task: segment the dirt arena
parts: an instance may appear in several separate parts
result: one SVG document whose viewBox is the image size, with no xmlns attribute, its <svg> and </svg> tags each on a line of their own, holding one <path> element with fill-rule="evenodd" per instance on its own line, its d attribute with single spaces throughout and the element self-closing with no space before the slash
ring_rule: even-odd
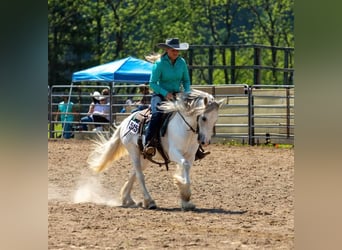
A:
<svg viewBox="0 0 342 250">
<path fill-rule="evenodd" d="M 173 183 L 172 177 L 175 167 L 172 163 L 168 172 L 164 167 L 152 164 L 145 172 L 146 184 L 158 207 L 155 211 L 141 208 L 119 208 L 119 191 L 126 180 L 132 165 L 127 156 L 121 159 L 101 174 L 94 174 L 86 165 L 86 159 L 91 149 L 91 141 L 74 139 L 68 140 L 48 140 L 48 249 L 55 249 L 205 249 L 294 249 L 294 149 L 285 149 L 269 147 L 230 146 L 219 144 L 210 145 L 207 149 L 212 153 L 201 161 L 196 161 L 191 171 L 192 187 L 192 200 L 197 206 L 195 211 L 182 212 L 179 206 L 178 190 Z M 133 198 L 140 201 L 142 197 L 137 182 L 133 192 Z"/>
</svg>

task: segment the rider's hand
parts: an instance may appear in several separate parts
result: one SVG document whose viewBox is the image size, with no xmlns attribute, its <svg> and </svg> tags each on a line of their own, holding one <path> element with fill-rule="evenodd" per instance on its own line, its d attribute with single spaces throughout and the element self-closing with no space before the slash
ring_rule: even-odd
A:
<svg viewBox="0 0 342 250">
<path fill-rule="evenodd" d="M 166 99 L 169 101 L 173 100 L 173 94 L 172 93 L 169 93 L 166 95 Z"/>
</svg>

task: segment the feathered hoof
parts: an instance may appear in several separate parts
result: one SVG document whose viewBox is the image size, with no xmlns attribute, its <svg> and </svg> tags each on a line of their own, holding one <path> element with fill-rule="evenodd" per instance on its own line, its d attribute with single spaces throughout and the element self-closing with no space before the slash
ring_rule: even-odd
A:
<svg viewBox="0 0 342 250">
<path fill-rule="evenodd" d="M 195 210 L 196 207 L 195 204 L 194 204 L 189 201 L 190 202 L 184 201 L 182 199 L 181 203 L 181 207 L 182 211 L 191 211 Z"/>
</svg>

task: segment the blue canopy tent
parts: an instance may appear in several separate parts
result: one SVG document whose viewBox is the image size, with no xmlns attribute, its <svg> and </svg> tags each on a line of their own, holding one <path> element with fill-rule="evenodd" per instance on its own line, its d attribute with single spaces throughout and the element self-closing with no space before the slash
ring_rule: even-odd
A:
<svg viewBox="0 0 342 250">
<path fill-rule="evenodd" d="M 117 82 L 131 83 L 135 83 L 139 84 L 148 82 L 149 80 L 152 69 L 152 63 L 132 57 L 128 57 L 123 59 L 122 59 L 97 66 L 73 73 L 72 78 L 72 82 L 92 81 L 107 82 L 113 82 L 114 84 Z"/>
<path fill-rule="evenodd" d="M 130 57 L 125 58 L 114 61 L 100 65 L 76 72 L 72 73 L 72 82 L 70 90 L 69 99 L 70 101 L 70 97 L 74 83 L 81 82 L 102 82 L 109 83 L 111 89 L 110 93 L 111 107 L 112 105 L 112 93 L 113 95 L 112 87 L 117 83 L 137 84 L 141 84 L 148 83 L 151 75 L 152 69 L 153 64 L 147 61 L 135 58 L 130 56 Z M 112 116 L 110 122 L 112 124 Z"/>
</svg>

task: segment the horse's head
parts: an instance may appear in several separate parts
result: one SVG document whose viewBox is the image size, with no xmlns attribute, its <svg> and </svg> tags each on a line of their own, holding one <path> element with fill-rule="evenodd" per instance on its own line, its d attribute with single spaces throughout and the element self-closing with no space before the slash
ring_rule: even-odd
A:
<svg viewBox="0 0 342 250">
<path fill-rule="evenodd" d="M 199 115 L 198 120 L 198 140 L 199 144 L 206 146 L 206 145 L 210 144 L 210 141 L 213 133 L 214 127 L 217 121 L 218 117 L 218 111 L 222 104 L 223 104 L 223 100 L 217 101 L 213 100 L 215 99 L 211 97 L 204 97 L 203 101 L 204 101 L 205 108 L 203 113 Z"/>
<path fill-rule="evenodd" d="M 194 124 L 196 121 L 197 127 L 198 137 L 198 141 L 200 144 L 205 146 L 209 144 L 212 136 L 215 124 L 218 118 L 218 111 L 222 104 L 224 100 L 216 101 L 212 95 L 205 92 L 194 89 L 189 93 L 182 93 L 177 96 L 177 101 L 175 102 L 168 101 L 163 103 L 159 108 L 165 112 L 170 112 L 175 111 L 180 112 L 184 121 L 184 116 L 192 118 Z M 194 133 L 196 127 L 191 127 L 188 122 L 187 124 L 191 129 Z"/>
</svg>

